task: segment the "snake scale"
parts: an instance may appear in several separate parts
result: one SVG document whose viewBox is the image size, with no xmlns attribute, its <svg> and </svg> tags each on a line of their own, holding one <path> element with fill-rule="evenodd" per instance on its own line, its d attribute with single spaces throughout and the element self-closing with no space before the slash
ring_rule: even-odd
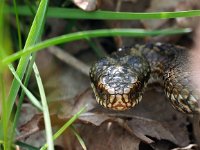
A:
<svg viewBox="0 0 200 150">
<path fill-rule="evenodd" d="M 174 108 L 179 111 L 186 113 L 195 113 L 199 107 L 198 103 L 199 99 L 197 94 L 196 94 L 190 77 L 191 73 L 189 70 L 189 64 L 188 51 L 183 47 L 165 43 L 148 43 L 146 44 L 137 44 L 132 47 L 127 47 L 119 49 L 119 51 L 112 53 L 110 56 L 104 57 L 99 60 L 91 67 L 90 72 L 91 85 L 95 94 L 97 102 L 104 107 L 115 110 L 125 110 L 129 109 L 133 107 L 141 101 L 144 92 L 148 83 L 155 81 L 159 81 L 163 85 L 165 93 Z"/>
</svg>

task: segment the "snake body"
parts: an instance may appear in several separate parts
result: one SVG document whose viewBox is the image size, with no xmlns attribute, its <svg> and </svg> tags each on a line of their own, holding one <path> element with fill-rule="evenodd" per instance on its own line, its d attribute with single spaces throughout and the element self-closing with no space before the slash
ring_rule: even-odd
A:
<svg viewBox="0 0 200 150">
<path fill-rule="evenodd" d="M 148 43 L 146 44 L 137 44 L 132 47 L 121 48 L 120 51 L 115 52 L 110 55 L 99 60 L 91 67 L 90 72 L 91 85 L 95 94 L 97 102 L 101 105 L 107 108 L 117 110 L 125 110 L 129 109 L 133 107 L 141 101 L 144 92 L 147 84 L 154 80 L 161 82 L 163 85 L 165 93 L 167 97 L 170 101 L 172 105 L 176 110 L 186 113 L 194 113 L 198 107 L 198 97 L 194 90 L 194 88 L 190 78 L 190 73 L 188 65 L 189 63 L 188 52 L 185 48 L 178 46 L 170 44 L 164 43 Z"/>
</svg>

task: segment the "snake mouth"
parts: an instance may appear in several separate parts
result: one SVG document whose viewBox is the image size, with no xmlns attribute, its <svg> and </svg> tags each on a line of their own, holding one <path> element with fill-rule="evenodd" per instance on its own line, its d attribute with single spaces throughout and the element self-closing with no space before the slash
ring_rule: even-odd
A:
<svg viewBox="0 0 200 150">
<path fill-rule="evenodd" d="M 102 86 L 95 87 L 93 83 L 91 83 L 91 85 L 95 94 L 96 99 L 99 104 L 104 107 L 107 108 L 114 110 L 121 111 L 127 110 L 133 107 L 137 104 L 138 104 L 141 99 L 142 99 L 142 95 L 136 94 L 137 93 L 135 90 L 134 86 L 131 88 L 124 88 L 124 89 L 123 93 L 118 93 L 114 90 L 111 88 L 104 88 L 106 87 L 102 85 Z"/>
</svg>

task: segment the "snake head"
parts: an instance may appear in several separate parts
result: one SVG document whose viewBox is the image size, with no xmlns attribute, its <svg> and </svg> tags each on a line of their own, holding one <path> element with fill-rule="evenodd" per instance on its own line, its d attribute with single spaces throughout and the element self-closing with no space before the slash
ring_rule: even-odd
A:
<svg viewBox="0 0 200 150">
<path fill-rule="evenodd" d="M 138 74 L 138 72 L 134 72 L 130 69 L 128 65 L 113 65 L 111 60 L 111 64 L 107 63 L 106 59 L 99 62 L 98 62 L 94 65 L 93 66 L 90 71 L 91 85 L 95 94 L 96 99 L 98 103 L 104 107 L 115 110 L 126 110 L 131 108 L 135 106 L 142 98 L 143 89 L 145 85 L 145 83 L 143 79 L 145 76 Z"/>
</svg>

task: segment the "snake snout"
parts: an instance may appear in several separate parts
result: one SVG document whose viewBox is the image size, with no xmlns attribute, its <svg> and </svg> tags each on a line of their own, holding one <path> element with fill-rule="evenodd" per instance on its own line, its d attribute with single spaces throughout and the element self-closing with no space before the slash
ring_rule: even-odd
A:
<svg viewBox="0 0 200 150">
<path fill-rule="evenodd" d="M 119 95 L 118 91 L 114 91 L 118 94 L 110 94 L 107 101 L 109 101 L 109 105 L 108 103 L 107 107 L 114 110 L 119 110 L 121 111 L 129 109 L 133 107 L 140 101 L 139 98 L 141 99 L 141 97 L 135 97 L 135 91 L 133 87 L 135 86 L 134 83 L 132 87 L 126 87 L 123 89 L 123 93 L 120 93 Z"/>
<path fill-rule="evenodd" d="M 118 88 L 114 88 L 106 86 L 102 86 L 95 90 L 97 102 L 104 107 L 107 108 L 115 110 L 119 110 L 121 111 L 129 109 L 133 107 L 141 100 L 142 96 L 137 94 L 136 95 L 137 91 L 135 91 L 136 84 L 134 84 L 130 87 L 126 87 L 123 89 L 123 93 L 121 89 L 119 90 Z"/>
<path fill-rule="evenodd" d="M 129 109 L 133 107 L 141 100 L 142 97 L 139 93 L 138 95 L 141 86 L 140 85 L 137 79 L 137 77 L 129 76 L 129 74 L 126 74 L 122 76 L 120 72 L 111 77 L 106 75 L 102 75 L 99 79 L 96 86 L 92 82 L 92 86 L 96 97 L 97 102 L 104 107 L 115 110 L 125 110 Z"/>
</svg>

